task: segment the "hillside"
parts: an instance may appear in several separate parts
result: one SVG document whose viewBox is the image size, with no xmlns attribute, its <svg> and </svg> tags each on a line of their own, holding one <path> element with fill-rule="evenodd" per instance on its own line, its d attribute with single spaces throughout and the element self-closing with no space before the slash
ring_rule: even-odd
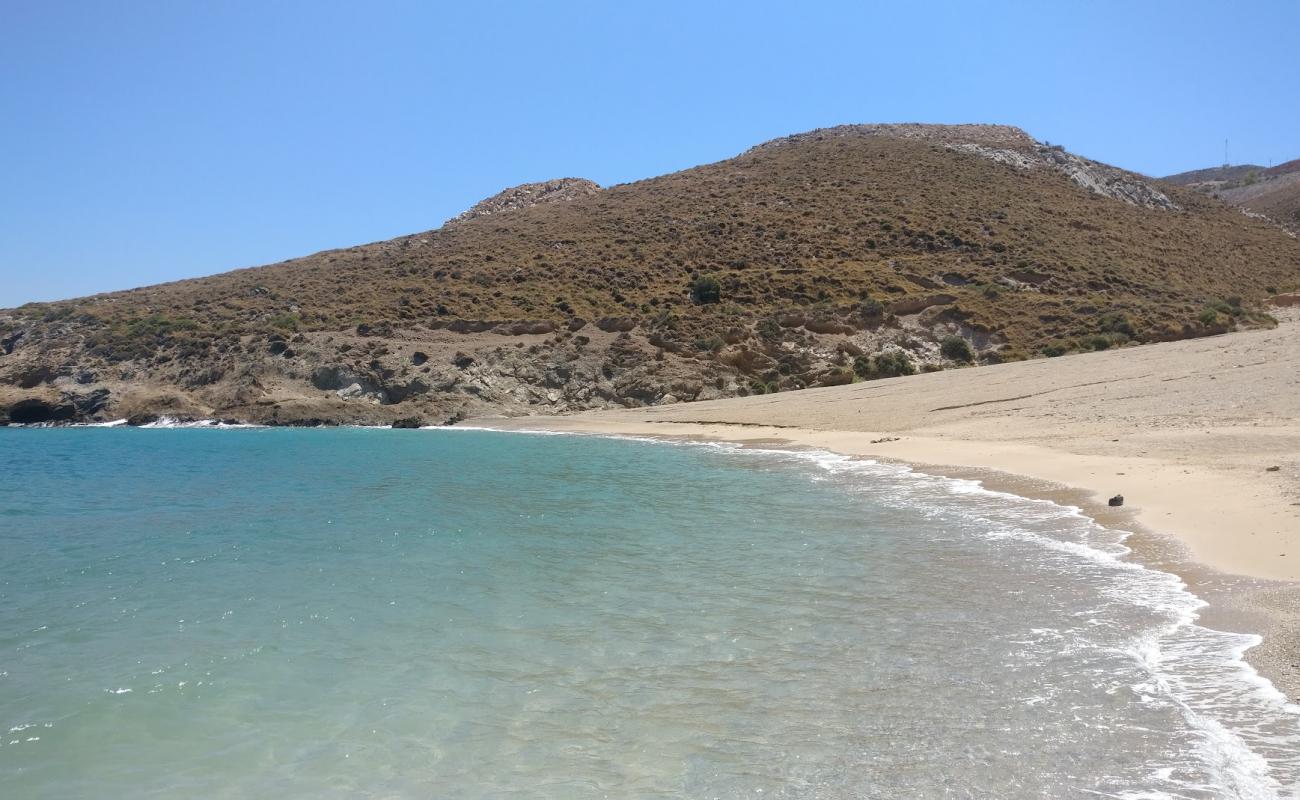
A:
<svg viewBox="0 0 1300 800">
<path fill-rule="evenodd" d="M 522 414 L 655 404 L 824 385 L 976 361 L 994 362 L 1203 335 L 1269 321 L 1252 310 L 1269 294 L 1300 287 L 1300 240 L 1186 187 L 1163 184 L 1041 144 L 1008 126 L 881 125 L 832 128 L 775 140 L 725 161 L 608 189 L 575 178 L 509 189 L 437 230 L 211 277 L 0 311 L 0 406 L 14 422 L 174 415 L 297 424 L 415 419 L 428 423 L 491 413 Z"/>
<path fill-rule="evenodd" d="M 1265 216 L 1294 233 L 1300 233 L 1300 158 L 1269 168 L 1252 165 L 1238 165 L 1191 171 L 1167 177 L 1162 180 L 1194 189 L 1202 193 Z"/>
<path fill-rule="evenodd" d="M 1257 173 L 1267 168 L 1259 165 L 1250 164 L 1232 165 L 1226 164 L 1220 166 L 1188 171 L 1164 177 L 1162 180 L 1182 186 L 1195 186 L 1211 183 L 1223 183 L 1242 179 L 1251 173 Z"/>
</svg>

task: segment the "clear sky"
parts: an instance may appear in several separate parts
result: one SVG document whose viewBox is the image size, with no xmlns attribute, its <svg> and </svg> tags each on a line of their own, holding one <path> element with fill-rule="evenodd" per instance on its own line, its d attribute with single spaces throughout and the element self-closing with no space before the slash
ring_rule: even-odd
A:
<svg viewBox="0 0 1300 800">
<path fill-rule="evenodd" d="M 509 3 L 485 2 L 80 2 L 0 0 L 0 307 L 201 275 L 431 229 L 478 200 L 512 184 L 563 176 L 583 176 L 608 186 L 729 157 L 765 139 L 840 122 L 1008 122 L 1081 154 L 1157 176 L 1222 163 L 1225 137 L 1234 163 L 1300 159 L 1300 95 L 1296 83 L 1300 2 L 1065 2 L 705 2 Z"/>
</svg>

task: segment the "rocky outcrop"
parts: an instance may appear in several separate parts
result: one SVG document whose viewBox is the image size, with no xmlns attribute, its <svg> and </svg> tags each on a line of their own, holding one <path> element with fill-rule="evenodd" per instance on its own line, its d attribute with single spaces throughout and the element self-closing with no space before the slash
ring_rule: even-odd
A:
<svg viewBox="0 0 1300 800">
<path fill-rule="evenodd" d="M 602 190 L 598 183 L 582 178 L 561 178 L 542 182 L 528 183 L 510 188 L 482 201 L 453 218 L 450 222 L 463 222 L 504 212 L 532 207 L 541 204 L 565 202 L 597 194 Z"/>
<path fill-rule="evenodd" d="M 1064 175 L 1077 185 L 1099 195 L 1137 206 L 1166 211 L 1177 211 L 1181 207 L 1142 176 L 1072 154 L 1060 147 L 1034 142 L 1030 146 L 1013 149 L 994 147 L 972 142 L 965 142 L 947 145 L 951 149 L 972 154 L 1022 170 L 1051 169 Z"/>
<path fill-rule="evenodd" d="M 925 141 L 956 151 L 970 153 L 1021 170 L 1050 169 L 1063 174 L 1080 187 L 1111 199 L 1151 209 L 1178 210 L 1177 204 L 1142 176 L 1071 154 L 1060 147 L 1037 141 L 1021 129 L 1013 126 L 977 124 L 939 125 L 904 123 L 894 124 L 845 125 L 819 129 L 773 140 L 752 148 L 749 153 L 815 141 L 842 138 L 885 137 Z"/>
<path fill-rule="evenodd" d="M 4 411 L 2 418 L 10 423 L 21 424 L 54 423 L 63 422 L 96 420 L 109 403 L 110 393 L 108 389 L 100 388 L 85 393 L 65 392 L 55 398 L 48 396 L 30 396 L 11 403 Z"/>
<path fill-rule="evenodd" d="M 1180 206 L 1152 184 L 1136 174 L 1072 154 L 1059 147 L 1040 146 L 1035 149 L 1040 161 L 1048 167 L 1064 174 L 1078 185 L 1102 196 L 1137 206 L 1166 211 L 1180 211 Z"/>
<path fill-rule="evenodd" d="M 915 314 L 933 306 L 950 304 L 956 301 L 956 297 L 949 294 L 934 294 L 936 295 L 920 296 L 907 298 L 891 303 L 888 307 L 889 313 L 897 315 L 904 315 Z"/>
</svg>

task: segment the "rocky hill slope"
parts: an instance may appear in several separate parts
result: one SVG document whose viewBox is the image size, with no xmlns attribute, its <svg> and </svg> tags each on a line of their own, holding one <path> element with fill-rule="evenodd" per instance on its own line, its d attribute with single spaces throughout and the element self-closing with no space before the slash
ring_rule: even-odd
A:
<svg viewBox="0 0 1300 800">
<path fill-rule="evenodd" d="M 294 424 L 411 420 L 433 423 L 485 414 L 520 414 L 656 404 L 795 389 L 921 371 L 1204 335 L 1269 321 L 1254 308 L 1269 294 L 1300 288 L 1300 242 L 1264 220 L 1250 218 L 1214 199 L 1074 155 L 1006 126 L 872 125 L 831 128 L 775 140 L 729 160 L 608 189 L 574 178 L 510 189 L 433 231 L 205 278 L 0 311 L 0 418 L 24 422 L 177 416 Z"/>
<path fill-rule="evenodd" d="M 1269 168 L 1253 165 L 1235 165 L 1192 171 L 1166 177 L 1165 181 L 1184 186 L 1269 218 L 1293 233 L 1300 235 L 1300 158 Z"/>
</svg>

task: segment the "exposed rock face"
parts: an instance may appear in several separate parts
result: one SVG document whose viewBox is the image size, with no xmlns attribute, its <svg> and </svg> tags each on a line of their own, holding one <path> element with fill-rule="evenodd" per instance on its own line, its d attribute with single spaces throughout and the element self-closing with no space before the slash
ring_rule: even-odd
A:
<svg viewBox="0 0 1300 800">
<path fill-rule="evenodd" d="M 626 325 L 592 326 L 582 335 L 569 331 L 513 336 L 496 329 L 458 334 L 443 328 L 393 329 L 389 339 L 325 332 L 297 335 L 293 352 L 274 354 L 259 341 L 214 369 L 223 375 L 217 382 L 178 392 L 155 372 L 146 377 L 134 372 L 124 381 L 120 373 L 105 386 L 85 387 L 72 374 L 29 390 L 0 385 L 0 419 L 22 424 L 129 419 L 132 425 L 148 424 L 164 416 L 179 419 L 215 418 L 280 425 L 359 423 L 417 427 L 426 420 L 457 420 L 492 414 L 555 413 L 714 399 L 757 391 L 790 390 L 851 379 L 847 353 L 906 348 L 918 364 L 940 362 L 935 338 L 950 332 L 977 335 L 942 320 L 880 318 L 867 330 L 849 308 L 812 315 L 789 315 L 779 336 L 759 332 L 755 326 L 732 327 L 707 348 L 680 340 L 672 330 L 619 330 Z M 995 335 L 971 342 L 997 348 Z M 929 303 L 944 303 L 948 296 L 928 297 Z M 416 365 L 415 352 L 427 358 Z"/>
<path fill-rule="evenodd" d="M 0 418 L 12 423 L 25 424 L 79 421 L 102 419 L 101 414 L 111 403 L 110 391 L 104 387 L 86 392 L 65 391 L 55 396 L 45 393 L 26 397 L 8 405 L 7 410 L 0 403 Z"/>
<path fill-rule="evenodd" d="M 1180 210 L 1180 206 L 1153 185 L 1135 174 L 1072 154 L 1058 148 L 1040 146 L 1036 151 L 1041 161 L 1051 168 L 1063 173 L 1077 184 L 1099 195 L 1142 207 L 1170 211 Z"/>
<path fill-rule="evenodd" d="M 5 354 L 11 354 L 25 334 L 25 331 L 19 330 L 8 336 L 0 337 L 0 350 Z"/>
<path fill-rule="evenodd" d="M 75 411 L 72 405 L 68 403 L 55 404 L 45 400 L 32 398 L 14 403 L 8 410 L 8 418 L 11 423 L 27 424 L 60 421 L 68 421 L 74 419 Z"/>
<path fill-rule="evenodd" d="M 1140 207 L 1169 211 L 1179 210 L 1180 206 L 1149 182 L 1138 175 L 1075 155 L 1060 148 L 1033 142 L 1030 147 L 1018 149 L 996 148 L 973 143 L 963 143 L 948 145 L 951 149 L 976 155 L 1023 170 L 1050 168 L 1063 174 L 1076 184 L 1099 195 Z"/>
<path fill-rule="evenodd" d="M 563 202 L 597 194 L 602 190 L 598 183 L 582 178 L 561 178 L 542 182 L 522 184 L 505 190 L 480 202 L 455 217 L 451 222 L 462 222 L 506 211 L 531 207 L 541 204 Z"/>
<path fill-rule="evenodd" d="M 753 148 L 750 152 L 827 139 L 858 137 L 886 137 L 922 140 L 955 150 L 970 153 L 1023 170 L 1041 168 L 1052 169 L 1065 175 L 1078 185 L 1102 196 L 1147 208 L 1178 211 L 1179 205 L 1141 176 L 1068 153 L 1064 149 L 1036 141 L 1024 131 L 1012 126 L 979 124 L 935 125 L 906 123 L 901 124 L 846 125 L 816 130 L 770 141 Z"/>
</svg>

